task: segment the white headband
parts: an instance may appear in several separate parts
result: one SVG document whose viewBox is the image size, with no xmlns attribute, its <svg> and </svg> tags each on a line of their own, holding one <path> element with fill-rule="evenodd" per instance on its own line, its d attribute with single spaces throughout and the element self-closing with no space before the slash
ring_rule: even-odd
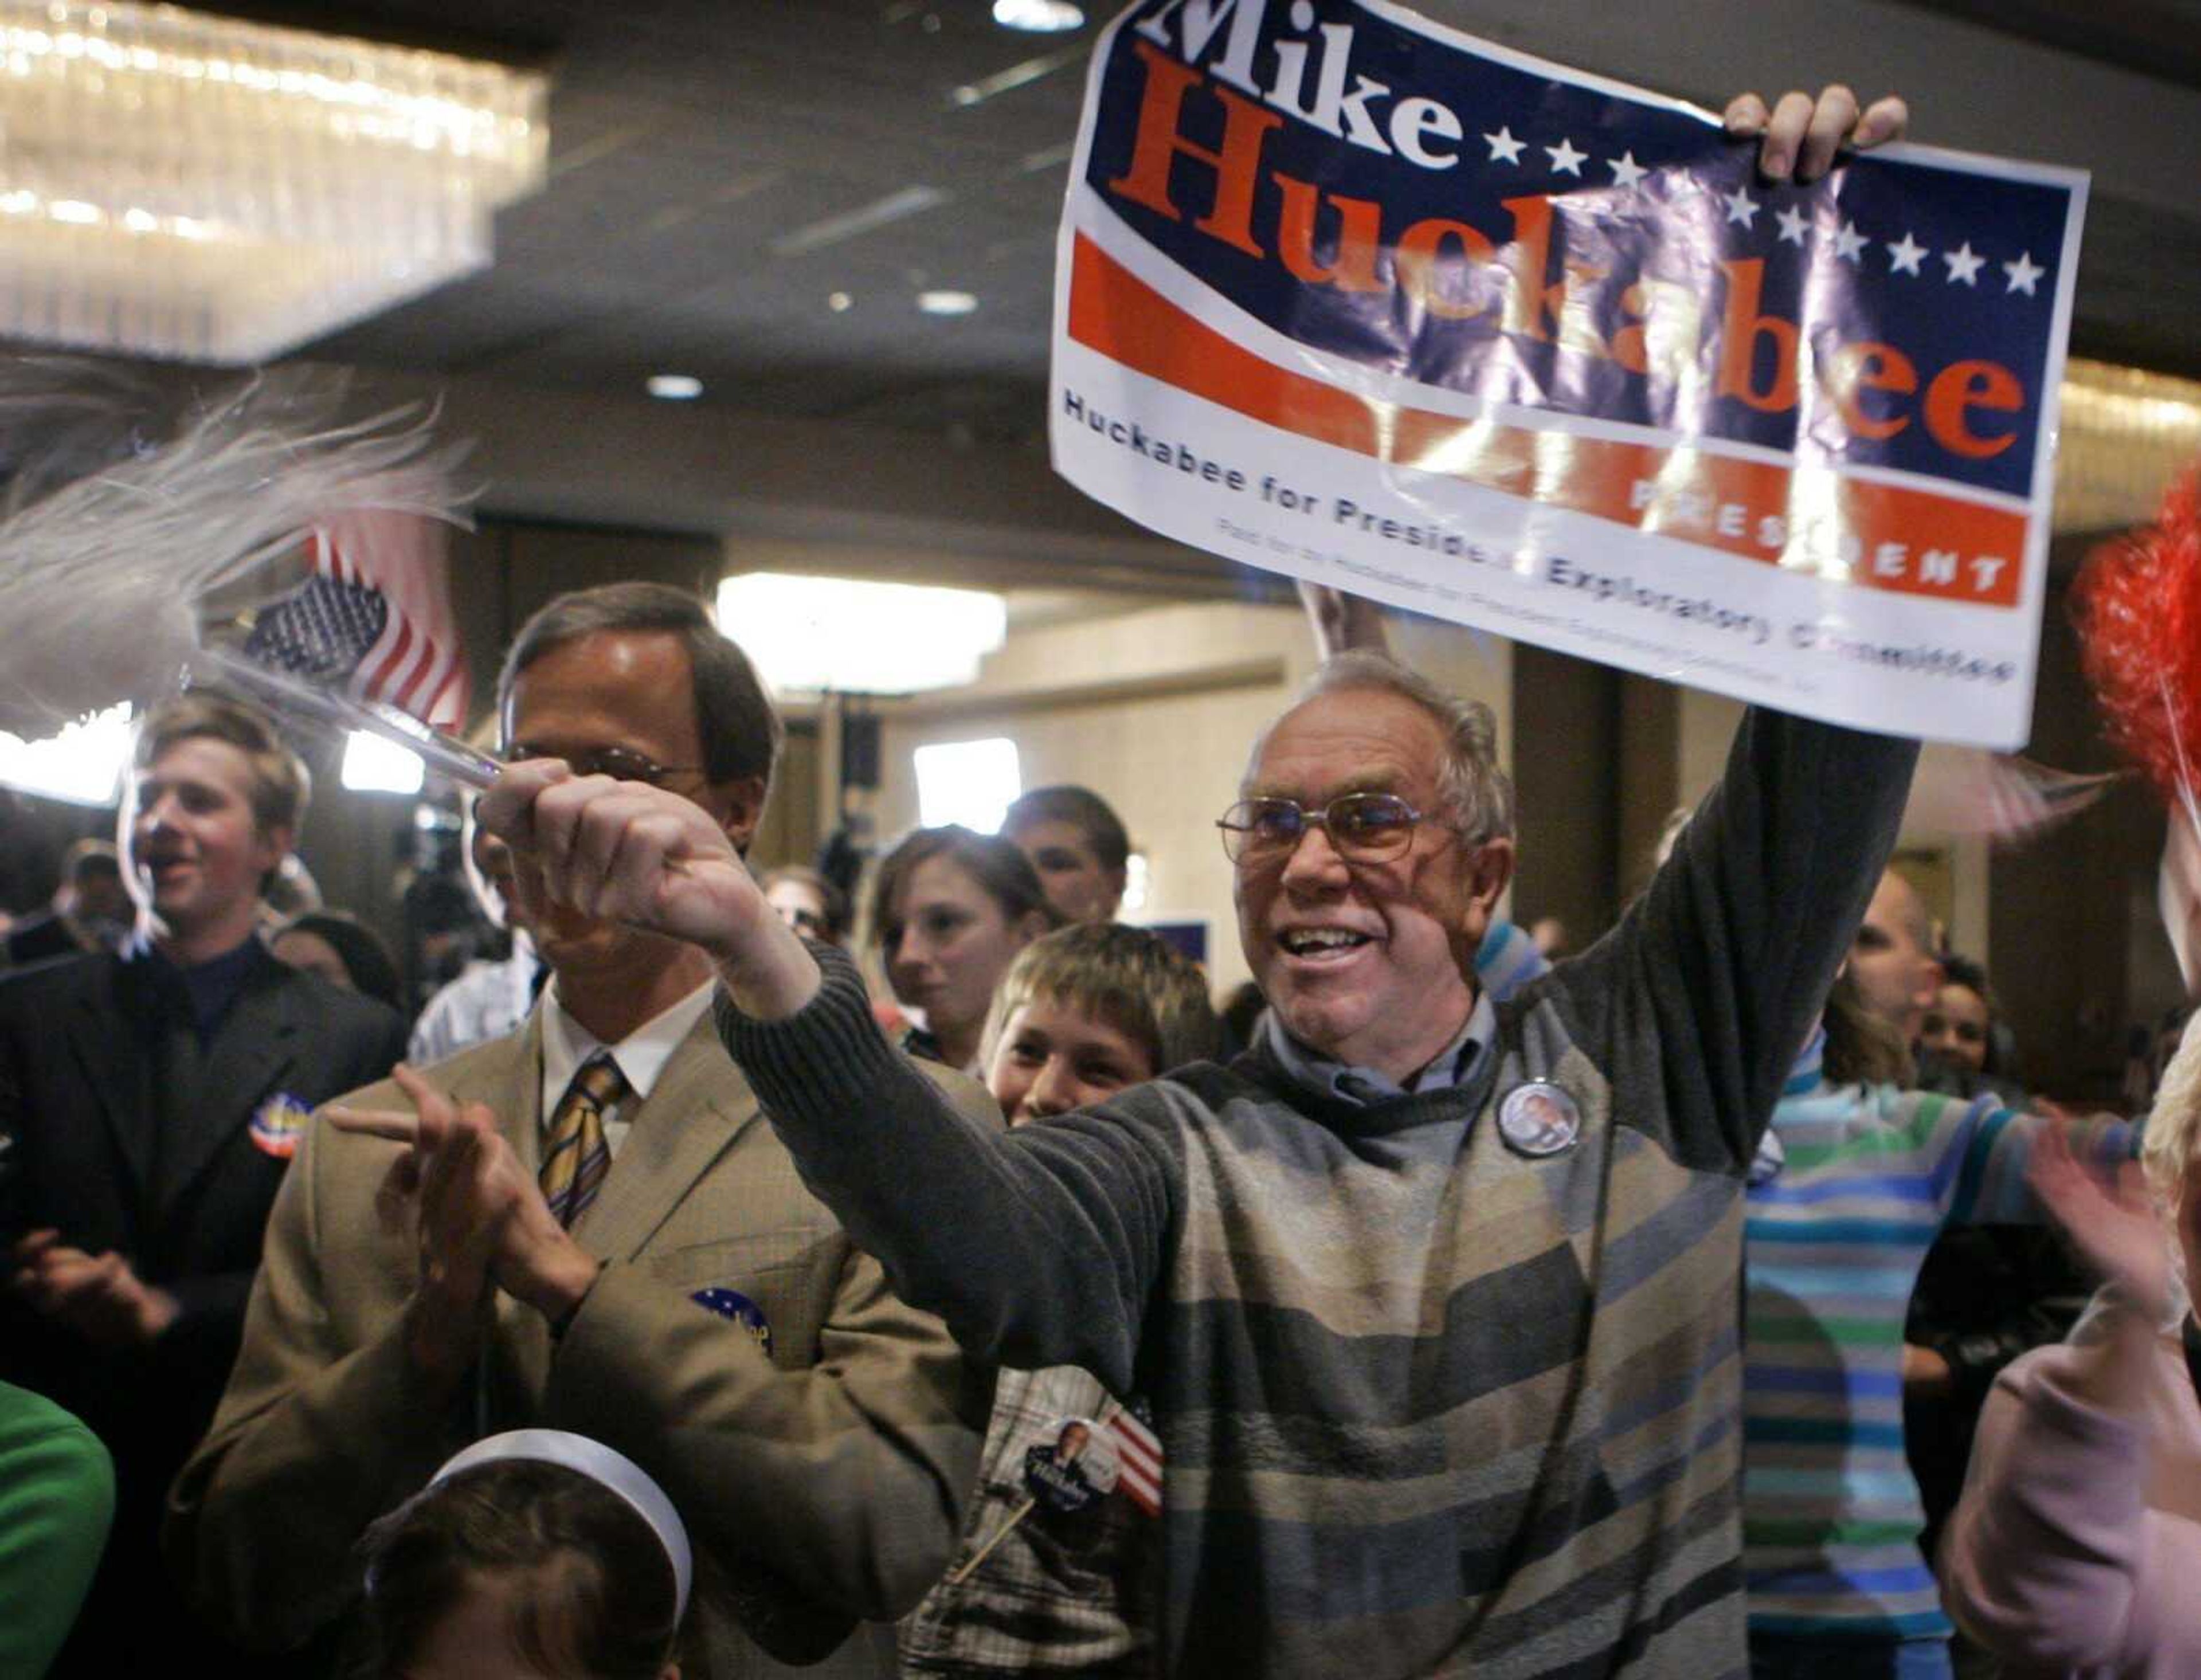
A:
<svg viewBox="0 0 2201 1680">
<path fill-rule="evenodd" d="M 692 1554 L 684 1526 L 669 1498 L 649 1476 L 623 1454 L 593 1439 L 566 1431 L 544 1429 L 525 1429 L 493 1435 L 467 1447 L 445 1463 L 431 1479 L 431 1487 L 461 1472 L 498 1460 L 537 1461 L 559 1465 L 588 1477 L 622 1498 L 652 1530 L 672 1565 L 676 1582 L 675 1623 L 685 1613 L 692 1581 Z"/>
</svg>

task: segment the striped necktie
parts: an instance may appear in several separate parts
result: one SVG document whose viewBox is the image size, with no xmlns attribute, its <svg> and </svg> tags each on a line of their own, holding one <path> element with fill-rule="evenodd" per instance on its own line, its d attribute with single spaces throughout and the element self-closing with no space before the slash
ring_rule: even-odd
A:
<svg viewBox="0 0 2201 1680">
<path fill-rule="evenodd" d="M 608 1170 L 610 1157 L 603 1126 L 604 1113 L 628 1094 L 629 1087 L 621 1072 L 607 1053 L 599 1051 L 578 1070 L 552 1117 L 539 1181 L 548 1205 L 562 1226 L 571 1227 L 596 1196 Z"/>
</svg>

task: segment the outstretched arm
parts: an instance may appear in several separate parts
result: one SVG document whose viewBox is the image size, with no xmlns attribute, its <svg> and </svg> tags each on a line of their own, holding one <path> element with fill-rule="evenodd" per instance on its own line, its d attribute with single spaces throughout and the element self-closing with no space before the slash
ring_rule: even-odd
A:
<svg viewBox="0 0 2201 1680">
<path fill-rule="evenodd" d="M 691 802 L 637 784 L 570 777 L 561 767 L 525 763 L 508 769 L 478 808 L 484 825 L 537 854 L 549 896 L 590 915 L 625 921 L 701 945 L 716 960 L 726 991 L 720 1030 L 810 1187 L 883 1266 L 898 1295 L 945 1318 L 959 1342 L 980 1358 L 1018 1365 L 1083 1364 L 1119 1390 L 1128 1389 L 1143 1308 L 1164 1262 L 1181 1175 L 1169 1096 L 1149 1088 L 1102 1121 L 1068 1120 L 1006 1136 L 959 1116 L 926 1078 L 887 1046 L 872 1022 L 861 980 L 842 958 L 804 944 L 772 911 L 722 833 Z"/>
</svg>

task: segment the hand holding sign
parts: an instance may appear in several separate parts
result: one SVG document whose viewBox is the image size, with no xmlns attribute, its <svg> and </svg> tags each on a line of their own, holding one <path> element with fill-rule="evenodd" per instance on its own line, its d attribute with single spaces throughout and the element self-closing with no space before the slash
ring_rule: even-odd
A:
<svg viewBox="0 0 2201 1680">
<path fill-rule="evenodd" d="M 1861 150 L 1901 138 L 1908 124 L 1908 107 L 1899 97 L 1887 96 L 1861 112 L 1854 95 L 1848 87 L 1837 84 L 1827 86 L 1816 99 L 1797 90 L 1783 95 L 1770 112 L 1757 93 L 1741 93 L 1730 101 L 1723 117 L 1728 132 L 1739 138 L 1761 137 L 1758 172 L 1770 180 L 1793 179 L 1806 184 L 1824 175 L 1844 145 Z"/>
</svg>

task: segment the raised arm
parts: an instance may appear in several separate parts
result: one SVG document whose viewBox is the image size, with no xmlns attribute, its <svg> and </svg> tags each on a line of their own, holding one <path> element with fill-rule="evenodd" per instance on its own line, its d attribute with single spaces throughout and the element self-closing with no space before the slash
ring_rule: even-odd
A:
<svg viewBox="0 0 2201 1680">
<path fill-rule="evenodd" d="M 720 1029 L 809 1187 L 881 1263 L 897 1293 L 913 1305 L 941 1313 L 961 1345 L 982 1359 L 1024 1366 L 1082 1364 L 1118 1389 L 1128 1389 L 1144 1305 L 1165 1260 L 1182 1171 L 1171 1147 L 1177 1097 L 1150 1087 L 1100 1121 L 1070 1119 L 1005 1135 L 960 1116 L 926 1078 L 887 1046 L 872 1021 L 860 977 L 835 952 L 807 946 L 771 909 L 724 836 L 691 803 L 638 784 L 571 777 L 561 765 L 511 767 L 478 808 L 484 825 L 538 856 L 549 896 L 590 915 L 626 921 L 699 944 L 714 957 L 725 987 Z"/>
<path fill-rule="evenodd" d="M 1823 1008 L 1828 989 L 1895 843 L 1917 745 L 1752 708 L 1742 720 L 1723 776 L 1682 832 L 1668 862 L 1613 933 L 1557 973 L 1588 1038 L 1623 1087 L 1618 1099 L 1679 1158 L 1696 1166 L 1741 1172 L 1747 1166 L 1790 1069 Z"/>
</svg>

